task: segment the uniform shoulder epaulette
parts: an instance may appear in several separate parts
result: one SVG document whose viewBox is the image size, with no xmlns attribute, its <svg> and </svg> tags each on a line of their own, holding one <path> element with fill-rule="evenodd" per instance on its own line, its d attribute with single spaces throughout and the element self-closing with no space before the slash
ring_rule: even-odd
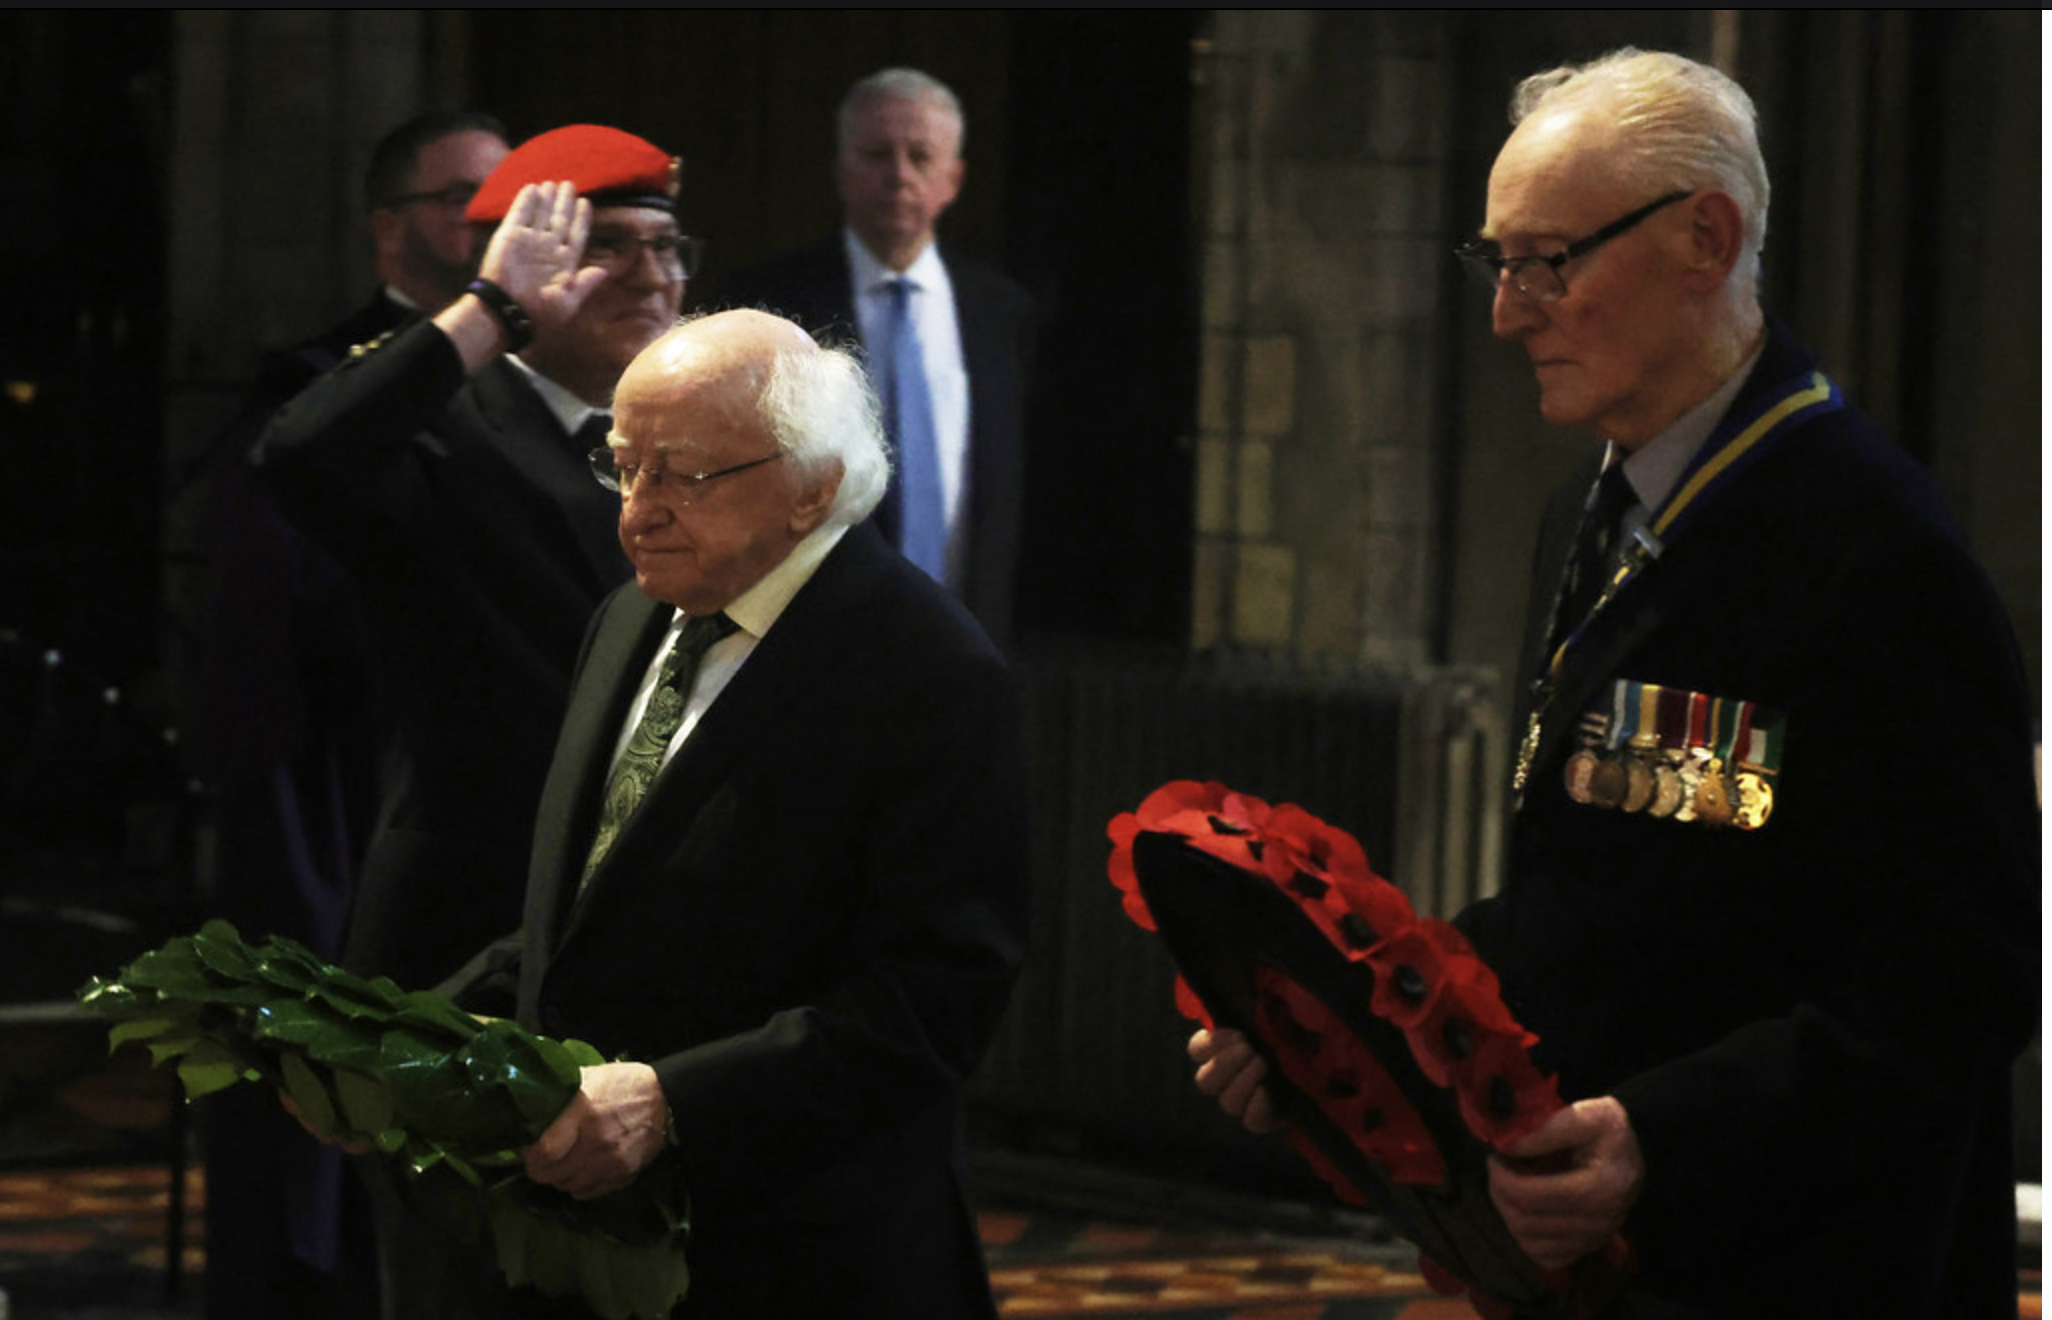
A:
<svg viewBox="0 0 2052 1320">
<path fill-rule="evenodd" d="M 396 335 L 397 330 L 389 330 L 372 339 L 352 346 L 347 353 L 350 360 L 358 360 L 377 351 Z"/>
</svg>

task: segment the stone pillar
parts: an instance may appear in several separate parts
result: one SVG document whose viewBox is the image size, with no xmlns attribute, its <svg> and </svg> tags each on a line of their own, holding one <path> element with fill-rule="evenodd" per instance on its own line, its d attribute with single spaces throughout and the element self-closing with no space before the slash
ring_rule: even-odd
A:
<svg viewBox="0 0 2052 1320">
<path fill-rule="evenodd" d="M 1436 583 L 1431 556 L 1439 517 L 1433 458 L 1442 332 L 1449 74 L 1443 23 L 1432 15 L 1307 11 L 1220 11 L 1200 62 L 1199 153 L 1204 328 L 1197 493 L 1193 644 L 1271 648 L 1306 658 L 1407 668 L 1429 662 Z"/>
</svg>

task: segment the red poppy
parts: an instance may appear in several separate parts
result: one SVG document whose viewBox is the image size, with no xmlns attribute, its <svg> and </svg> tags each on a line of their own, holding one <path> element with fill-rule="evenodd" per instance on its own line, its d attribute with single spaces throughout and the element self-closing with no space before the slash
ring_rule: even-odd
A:
<svg viewBox="0 0 2052 1320">
<path fill-rule="evenodd" d="M 1144 930 L 1156 931 L 1157 927 L 1141 893 L 1133 858 L 1133 842 L 1144 827 L 1135 813 L 1123 813 L 1111 820 L 1107 833 L 1114 847 L 1108 865 L 1108 877 L 1122 895 L 1122 907 L 1130 919 Z"/>
<path fill-rule="evenodd" d="M 1521 1035 L 1491 1034 L 1478 1043 L 1467 1074 L 1456 1089 L 1463 1119 L 1469 1130 L 1492 1147 L 1502 1149 L 1534 1131 L 1563 1106 L 1555 1081 L 1538 1070 Z"/>
<path fill-rule="evenodd" d="M 1393 931 L 1363 955 L 1363 960 L 1375 974 L 1370 1009 L 1379 1017 L 1408 1032 L 1428 1018 L 1437 1003 L 1446 977 L 1446 957 L 1439 943 L 1432 938 L 1425 922 L 1415 922 Z"/>
<path fill-rule="evenodd" d="M 1393 1182 L 1437 1187 L 1446 1181 L 1445 1161 L 1423 1122 L 1381 1062 L 1325 1004 L 1279 971 L 1264 966 L 1256 971 L 1257 1014 L 1284 1076 L 1320 1110 L 1364 1155 L 1385 1165 Z"/>
</svg>

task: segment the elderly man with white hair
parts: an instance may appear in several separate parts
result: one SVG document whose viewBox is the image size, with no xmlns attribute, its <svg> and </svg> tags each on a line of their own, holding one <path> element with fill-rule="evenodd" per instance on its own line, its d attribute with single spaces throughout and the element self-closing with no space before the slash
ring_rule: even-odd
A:
<svg viewBox="0 0 2052 1320">
<path fill-rule="evenodd" d="M 1749 97 L 1723 73 L 1675 55 L 1629 51 L 1526 80 L 1491 176 L 1483 233 L 1459 252 L 1493 292 L 1495 333 L 1528 353 L 1548 422 L 1590 430 L 1601 445 L 1548 510 L 1535 563 L 1512 831 L 1504 890 L 1460 918 L 1571 1104 L 1535 1133 L 1495 1153 L 1490 1196 L 1518 1241 L 1541 1266 L 1566 1267 L 1623 1235 L 1638 1265 L 1614 1317 L 2014 1317 L 2017 1303 L 2009 1068 L 2037 1022 L 2039 910 L 2032 704 L 2006 617 L 1926 473 L 1848 402 L 1786 329 L 1761 311 L 1757 278 L 1770 200 Z M 1238 1036 L 1204 1033 L 1191 1043 L 1201 1085 L 1258 1128 L 1276 1121 L 1259 1063 Z"/>
<path fill-rule="evenodd" d="M 620 493 L 619 536 L 636 576 L 601 605 L 588 634 L 540 808 L 522 930 L 485 953 L 451 986 L 469 1006 L 513 1014 L 529 1028 L 588 1041 L 619 1062 L 585 1070 L 582 1094 L 526 1153 L 529 1176 L 581 1198 L 603 1197 L 641 1178 L 681 1178 L 692 1211 L 686 1317 L 994 1316 L 994 1307 L 963 1185 L 959 1093 L 994 1031 L 1023 952 L 1027 899 L 1024 754 L 1016 693 L 1009 668 L 957 600 L 895 553 L 865 521 L 890 476 L 873 397 L 859 361 L 769 314 L 737 310 L 688 321 L 647 347 L 619 380 L 610 443 L 592 457 L 599 480 Z"/>
</svg>

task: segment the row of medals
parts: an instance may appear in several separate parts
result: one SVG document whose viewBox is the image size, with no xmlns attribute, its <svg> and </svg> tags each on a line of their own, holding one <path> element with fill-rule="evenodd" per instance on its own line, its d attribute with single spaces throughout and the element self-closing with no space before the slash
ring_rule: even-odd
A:
<svg viewBox="0 0 2052 1320">
<path fill-rule="evenodd" d="M 1759 768 L 1743 767 L 1734 773 L 1707 747 L 1663 747 L 1656 733 L 1640 733 L 1631 738 L 1629 747 L 1605 750 L 1608 716 L 1592 712 L 1581 727 L 1583 745 L 1567 761 L 1564 774 L 1567 795 L 1577 803 L 1718 828 L 1760 829 L 1767 822 L 1774 805 L 1772 784 Z"/>
</svg>

